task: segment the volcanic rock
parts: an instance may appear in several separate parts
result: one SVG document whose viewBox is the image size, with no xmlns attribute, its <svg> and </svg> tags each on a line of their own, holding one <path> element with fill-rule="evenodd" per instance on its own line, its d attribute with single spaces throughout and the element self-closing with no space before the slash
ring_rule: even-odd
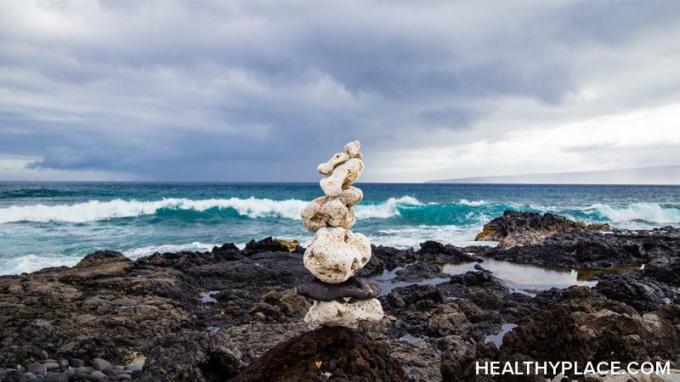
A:
<svg viewBox="0 0 680 382">
<path fill-rule="evenodd" d="M 480 241 L 497 241 L 499 247 L 506 248 L 512 247 L 518 245 L 534 244 L 549 236 L 559 233 L 568 232 L 578 230 L 597 230 L 599 231 L 611 229 L 607 224 L 588 225 L 583 223 L 572 221 L 564 217 L 548 213 L 542 214 L 531 212 L 522 212 L 506 210 L 502 216 L 494 219 L 483 227 L 483 231 L 476 236 L 475 240 Z"/>
<path fill-rule="evenodd" d="M 390 355 L 390 350 L 382 344 L 359 332 L 346 328 L 333 328 L 323 327 L 316 330 L 301 334 L 275 346 L 250 365 L 233 380 L 233 382 L 260 381 L 309 381 L 324 380 L 326 375 L 337 381 L 392 381 L 397 382 L 405 380 L 402 368 Z"/>
<path fill-rule="evenodd" d="M 297 288 L 298 293 L 304 296 L 309 297 L 315 300 L 324 301 L 328 301 L 337 300 L 345 297 L 359 300 L 376 298 L 380 294 L 380 289 L 378 285 L 366 279 L 357 277 L 351 277 L 343 283 L 337 284 L 330 284 L 322 282 L 317 279 L 312 280 L 312 281 Z"/>
</svg>

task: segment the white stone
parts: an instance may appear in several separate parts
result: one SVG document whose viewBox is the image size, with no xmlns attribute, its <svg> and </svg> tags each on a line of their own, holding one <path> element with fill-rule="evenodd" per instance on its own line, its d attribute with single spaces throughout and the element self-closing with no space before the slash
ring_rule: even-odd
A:
<svg viewBox="0 0 680 382">
<path fill-rule="evenodd" d="M 350 142 L 344 146 L 345 153 L 347 153 L 348 154 L 350 158 L 355 158 L 362 159 L 362 155 L 360 151 L 360 142 L 357 140 Z"/>
<path fill-rule="evenodd" d="M 338 197 L 341 200 L 347 205 L 349 206 L 357 204 L 361 202 L 363 198 L 363 194 L 362 190 L 356 187 L 350 186 L 347 188 L 343 189 L 341 193 Z"/>
<path fill-rule="evenodd" d="M 345 162 L 350 159 L 350 155 L 345 152 L 337 153 L 332 156 L 328 161 L 317 166 L 317 171 L 321 174 L 326 176 L 332 173 L 333 169 L 340 164 Z"/>
<path fill-rule="evenodd" d="M 315 199 L 304 208 L 301 214 L 305 227 L 311 232 L 315 232 L 319 229 L 325 227 L 342 227 L 348 229 L 352 227 L 356 221 L 354 210 L 351 205 L 346 204 L 343 200 L 338 197 L 323 196 Z"/>
<path fill-rule="evenodd" d="M 314 239 L 306 250 L 303 257 L 304 267 L 322 282 L 337 284 L 345 281 L 368 263 L 371 257 L 371 250 L 370 243 L 366 237 L 359 233 L 353 233 L 346 228 L 319 228 Z"/>
<path fill-rule="evenodd" d="M 321 179 L 320 184 L 321 188 L 327 196 L 336 196 L 340 195 L 343 189 L 353 184 L 360 176 L 363 171 L 364 167 L 362 159 L 352 158 L 334 168 L 330 176 Z"/>
<path fill-rule="evenodd" d="M 337 301 L 316 301 L 305 316 L 304 320 L 312 330 L 320 326 L 342 326 L 350 328 L 357 328 L 359 321 L 380 321 L 384 315 L 379 299 L 369 299 L 367 300 L 360 300 L 352 303 L 348 303 Z"/>
<path fill-rule="evenodd" d="M 323 196 L 315 199 L 304 208 L 301 213 L 301 217 L 306 228 L 312 232 L 316 232 L 319 228 L 328 227 L 341 227 L 349 229 L 353 226 L 356 220 L 353 205 L 358 203 L 363 199 L 363 194 L 361 190 L 355 187 L 350 186 L 342 191 L 340 195 L 336 197 Z"/>
</svg>

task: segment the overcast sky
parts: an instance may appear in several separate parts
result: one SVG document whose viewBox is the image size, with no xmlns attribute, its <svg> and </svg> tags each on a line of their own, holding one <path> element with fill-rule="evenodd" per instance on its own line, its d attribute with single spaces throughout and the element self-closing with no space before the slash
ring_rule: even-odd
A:
<svg viewBox="0 0 680 382">
<path fill-rule="evenodd" d="M 0 179 L 123 180 L 306 181 L 317 179 L 314 168 L 351 139 L 361 139 L 367 164 L 363 180 L 397 182 L 506 174 L 596 170 L 680 164 L 680 2 L 471 2 L 449 3 L 397 2 L 89 2 L 0 1 Z"/>
</svg>

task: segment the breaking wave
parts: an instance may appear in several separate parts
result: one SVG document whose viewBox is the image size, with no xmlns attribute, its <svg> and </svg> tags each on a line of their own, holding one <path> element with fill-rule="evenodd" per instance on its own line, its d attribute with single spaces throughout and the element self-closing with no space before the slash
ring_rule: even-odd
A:
<svg viewBox="0 0 680 382">
<path fill-rule="evenodd" d="M 622 223 L 639 221 L 643 222 L 659 224 L 673 224 L 680 223 L 680 206 L 674 205 L 666 205 L 654 203 L 633 203 L 626 206 L 618 207 L 614 207 L 604 204 L 595 204 L 584 209 L 584 212 L 595 215 L 594 217 L 599 220 L 606 220 L 615 223 Z"/>
<path fill-rule="evenodd" d="M 13 206 L 0 208 L 0 223 L 27 222 L 55 222 L 80 223 L 146 216 L 154 216 L 160 219 L 172 217 L 185 220 L 207 218 L 226 219 L 230 218 L 253 219 L 271 218 L 300 219 L 300 213 L 309 201 L 297 199 L 278 200 L 254 198 L 204 199 L 168 198 L 152 201 L 127 200 L 119 199 L 105 201 L 93 200 L 77 204 L 46 205 L 42 204 Z M 583 221 L 607 222 L 624 227 L 641 222 L 657 225 L 680 223 L 680 205 L 651 203 L 635 203 L 619 206 L 598 204 L 582 207 L 546 207 L 508 203 L 495 203 L 482 200 L 471 201 L 464 199 L 449 203 L 424 203 L 412 196 L 390 197 L 380 202 L 365 201 L 356 207 L 357 219 L 398 219 L 402 223 L 413 225 L 479 225 L 501 215 L 506 209 L 557 213 Z"/>
</svg>

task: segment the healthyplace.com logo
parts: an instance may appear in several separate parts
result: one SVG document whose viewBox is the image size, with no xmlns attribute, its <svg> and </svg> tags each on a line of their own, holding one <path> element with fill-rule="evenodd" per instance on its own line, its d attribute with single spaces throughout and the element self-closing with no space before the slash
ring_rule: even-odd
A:
<svg viewBox="0 0 680 382">
<path fill-rule="evenodd" d="M 586 362 L 558 361 L 554 362 L 542 361 L 510 361 L 506 362 L 496 361 L 477 361 L 475 364 L 476 375 L 560 375 L 583 376 L 596 374 L 603 375 L 626 375 L 624 374 L 636 375 L 640 374 L 649 375 L 655 374 L 660 375 L 671 373 L 671 368 L 670 361 L 660 362 L 634 362 L 624 363 L 616 361 L 608 362 Z"/>
</svg>

